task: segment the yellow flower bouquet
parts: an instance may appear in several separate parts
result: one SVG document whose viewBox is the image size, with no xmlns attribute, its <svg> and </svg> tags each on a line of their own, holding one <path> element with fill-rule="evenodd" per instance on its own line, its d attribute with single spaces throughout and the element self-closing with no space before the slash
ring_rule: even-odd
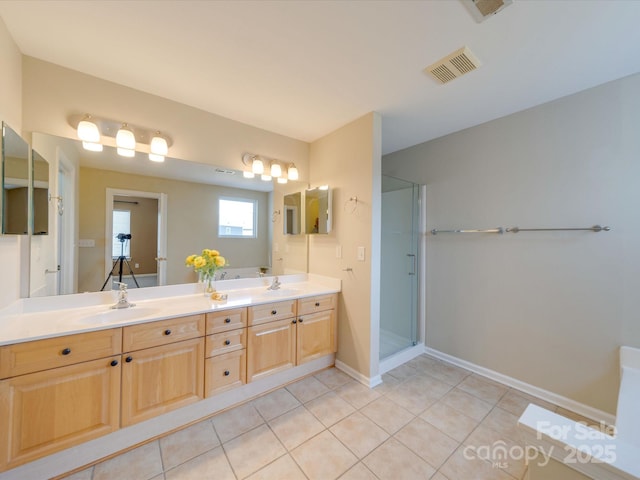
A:
<svg viewBox="0 0 640 480">
<path fill-rule="evenodd" d="M 188 256 L 185 261 L 185 266 L 193 268 L 195 272 L 199 274 L 200 280 L 204 285 L 204 289 L 205 295 L 214 293 L 215 289 L 213 285 L 214 276 L 216 271 L 226 266 L 226 260 L 217 250 L 207 249 L 203 249 L 201 254 L 193 254 Z"/>
</svg>

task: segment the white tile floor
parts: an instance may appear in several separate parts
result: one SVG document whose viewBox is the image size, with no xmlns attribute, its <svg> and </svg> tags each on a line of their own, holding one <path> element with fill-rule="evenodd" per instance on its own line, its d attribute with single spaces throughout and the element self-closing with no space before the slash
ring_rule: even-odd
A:
<svg viewBox="0 0 640 480">
<path fill-rule="evenodd" d="M 190 480 L 223 479 L 324 480 L 391 479 L 472 480 L 521 480 L 527 474 L 524 461 L 509 460 L 498 466 L 473 455 L 471 447 L 490 446 L 499 441 L 509 448 L 520 444 L 515 421 L 530 402 L 555 410 L 555 406 L 444 362 L 423 355 L 383 376 L 384 384 L 370 390 L 336 369 L 328 369 L 182 430 L 67 477 L 71 480 Z"/>
</svg>

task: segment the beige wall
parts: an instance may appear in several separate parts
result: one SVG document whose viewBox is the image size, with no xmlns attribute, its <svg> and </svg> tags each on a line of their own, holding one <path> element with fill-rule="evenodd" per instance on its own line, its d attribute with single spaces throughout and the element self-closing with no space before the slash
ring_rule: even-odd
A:
<svg viewBox="0 0 640 480">
<path fill-rule="evenodd" d="M 168 197 L 167 280 L 168 284 L 186 283 L 196 281 L 196 275 L 184 266 L 184 260 L 189 254 L 201 252 L 205 248 L 217 249 L 224 255 L 231 267 L 250 267 L 268 264 L 268 222 L 270 218 L 268 211 L 268 193 L 163 179 L 88 168 L 80 168 L 80 224 L 79 239 L 95 239 L 95 248 L 79 248 L 78 291 L 98 291 L 104 281 L 106 188 L 113 188 L 149 192 L 166 193 Z M 259 208 L 258 239 L 219 239 L 217 233 L 217 204 L 219 196 L 238 197 L 258 200 Z"/>
<path fill-rule="evenodd" d="M 342 279 L 342 291 L 339 310 L 338 345 L 337 359 L 366 377 L 371 377 L 371 365 L 374 360 L 377 369 L 377 351 L 371 352 L 372 319 L 375 323 L 375 312 L 371 311 L 371 299 L 378 296 L 372 289 L 372 262 L 371 252 L 373 231 L 372 218 L 380 213 L 371 210 L 380 191 L 374 189 L 374 176 L 379 176 L 374 167 L 379 164 L 380 153 L 378 148 L 381 131 L 380 116 L 374 112 L 359 119 L 312 143 L 310 151 L 310 178 L 312 187 L 329 184 L 333 192 L 333 229 L 328 235 L 309 235 L 309 272 Z M 364 263 L 356 260 L 358 246 L 365 247 L 367 254 Z M 345 207 L 350 197 L 358 197 L 358 205 L 354 212 Z M 342 247 L 342 259 L 336 259 L 336 246 Z M 352 272 L 344 272 L 344 268 L 352 268 Z"/>
<path fill-rule="evenodd" d="M 0 120 L 6 122 L 19 134 L 22 130 L 22 56 L 1 18 L 0 20 L 0 70 L 2 74 L 0 78 Z M 23 289 L 21 284 L 26 276 L 20 274 L 20 264 L 28 265 L 22 261 L 28 252 L 28 247 L 23 237 L 7 236 L 0 236 L 0 263 L 5 273 L 1 276 L 0 285 L 0 307 L 4 306 L 18 298 Z"/>
<path fill-rule="evenodd" d="M 26 56 L 23 59 L 24 92 L 23 129 L 29 132 L 41 132 L 68 138 L 77 138 L 75 130 L 67 121 L 70 115 L 89 113 L 95 116 L 162 131 L 174 139 L 169 154 L 176 158 L 237 169 L 242 169 L 241 153 L 249 152 L 280 160 L 284 162 L 294 162 L 299 169 L 302 181 L 308 178 L 308 143 L 273 133 L 137 90 L 126 87 Z"/>
<path fill-rule="evenodd" d="M 640 177 L 640 75 L 635 75 L 386 156 L 383 160 L 383 172 L 427 185 L 427 229 L 511 227 L 586 227 L 596 224 L 611 225 L 611 233 L 565 232 L 492 235 L 430 235 L 427 239 L 427 304 L 426 337 L 428 346 L 610 413 L 615 411 L 618 386 L 618 346 L 623 345 L 640 346 L 640 275 L 640 189 L 637 184 Z"/>
</svg>

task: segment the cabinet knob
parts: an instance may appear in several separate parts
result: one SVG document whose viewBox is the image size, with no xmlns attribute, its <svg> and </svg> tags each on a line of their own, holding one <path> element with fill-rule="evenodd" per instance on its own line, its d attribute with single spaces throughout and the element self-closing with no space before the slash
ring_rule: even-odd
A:
<svg viewBox="0 0 640 480">
<path fill-rule="evenodd" d="M 276 315 L 277 314 L 277 310 L 272 310 L 271 313 L 272 315 Z"/>
<path fill-rule="evenodd" d="M 292 324 L 296 324 L 298 322 L 295 320 L 296 319 L 292 320 Z"/>
<path fill-rule="evenodd" d="M 224 372 L 224 376 L 229 376 L 230 374 L 231 373 L 227 370 L 225 371 Z"/>
<path fill-rule="evenodd" d="M 64 348 L 61 352 L 62 355 L 69 355 L 71 353 L 71 349 L 69 348 Z"/>
<path fill-rule="evenodd" d="M 125 359 L 126 362 L 129 363 L 134 359 L 130 356 L 127 356 Z"/>
<path fill-rule="evenodd" d="M 231 318 L 225 318 L 224 322 L 226 323 L 230 323 L 231 322 Z"/>
<path fill-rule="evenodd" d="M 315 302 L 315 306 L 318 307 L 320 306 L 320 303 L 319 302 Z"/>
<path fill-rule="evenodd" d="M 298 321 L 300 323 L 304 322 L 303 321 L 303 318 L 299 318 Z"/>
<path fill-rule="evenodd" d="M 164 332 L 164 335 L 168 335 L 167 336 L 171 334 L 171 330 L 170 329 L 166 329 Z"/>
<path fill-rule="evenodd" d="M 226 345 L 230 345 L 231 341 L 230 343 L 230 340 L 226 339 L 228 340 L 225 340 L 224 344 Z"/>
<path fill-rule="evenodd" d="M 110 363 L 110 365 L 114 367 L 118 365 L 118 361 L 116 360 L 112 360 Z"/>
</svg>

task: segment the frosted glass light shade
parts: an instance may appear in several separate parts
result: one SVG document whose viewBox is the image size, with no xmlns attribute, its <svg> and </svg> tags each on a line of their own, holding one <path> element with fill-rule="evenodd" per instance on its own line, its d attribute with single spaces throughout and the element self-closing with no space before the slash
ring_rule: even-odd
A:
<svg viewBox="0 0 640 480">
<path fill-rule="evenodd" d="M 291 164 L 288 168 L 288 173 L 287 171 L 288 179 L 294 181 L 299 179 L 299 175 L 298 170 L 295 164 Z"/>
<path fill-rule="evenodd" d="M 168 154 L 168 145 L 166 139 L 159 136 L 155 136 L 151 139 L 150 148 L 151 153 L 156 155 L 165 156 Z"/>
<path fill-rule="evenodd" d="M 264 166 L 263 162 L 259 159 L 257 159 L 257 158 L 253 160 L 252 165 L 252 172 L 257 175 L 261 175 L 264 174 Z"/>
<path fill-rule="evenodd" d="M 128 128 L 126 124 L 125 123 L 118 131 L 116 135 L 116 143 L 117 147 L 124 149 L 134 150 L 136 146 L 136 142 L 134 133 Z"/>
<path fill-rule="evenodd" d="M 100 133 L 98 128 L 96 124 L 88 119 L 83 119 L 85 120 L 80 121 L 77 128 L 77 134 L 79 139 L 86 142 L 96 143 L 100 141 Z"/>
<path fill-rule="evenodd" d="M 272 177 L 280 177 L 282 174 L 282 170 L 280 164 L 276 163 L 272 163 L 271 166 L 270 172 Z"/>
<path fill-rule="evenodd" d="M 117 150 L 117 154 L 124 157 L 128 157 L 130 158 L 135 156 L 135 150 L 131 149 L 118 147 Z"/>
<path fill-rule="evenodd" d="M 99 143 L 84 141 L 83 140 L 82 145 L 85 150 L 96 152 L 102 152 L 103 150 L 103 145 Z"/>
</svg>

